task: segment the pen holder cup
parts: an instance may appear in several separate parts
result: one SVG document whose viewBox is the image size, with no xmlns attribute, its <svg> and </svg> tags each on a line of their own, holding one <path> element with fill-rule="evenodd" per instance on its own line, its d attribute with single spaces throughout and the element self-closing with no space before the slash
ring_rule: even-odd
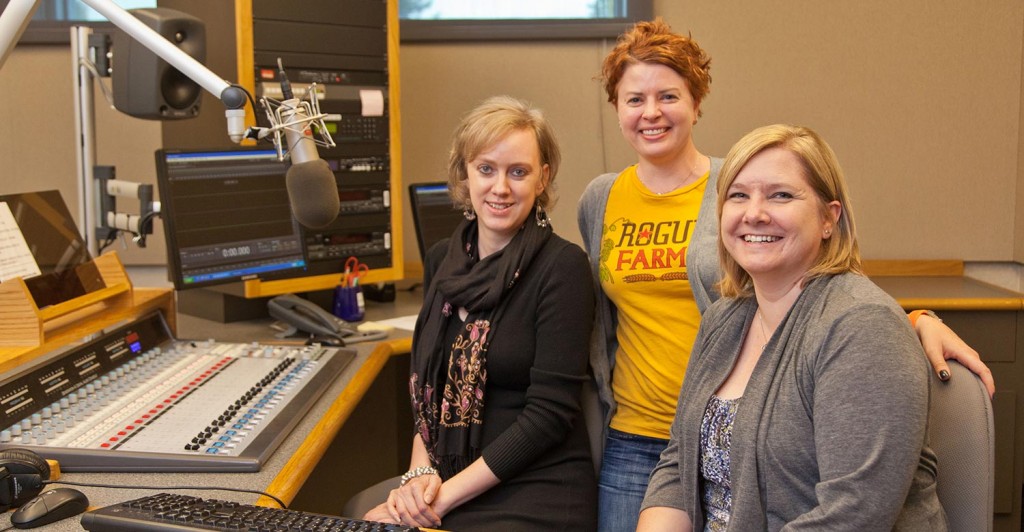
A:
<svg viewBox="0 0 1024 532">
<path fill-rule="evenodd" d="M 361 287 L 357 286 L 351 287 L 340 285 L 335 288 L 332 307 L 334 315 L 343 320 L 350 322 L 357 322 L 363 319 L 365 311 L 365 305 L 364 298 Z"/>
</svg>

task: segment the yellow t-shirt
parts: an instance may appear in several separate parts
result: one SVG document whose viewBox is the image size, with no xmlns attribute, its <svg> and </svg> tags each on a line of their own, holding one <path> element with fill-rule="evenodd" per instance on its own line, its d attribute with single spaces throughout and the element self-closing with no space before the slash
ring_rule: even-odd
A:
<svg viewBox="0 0 1024 532">
<path fill-rule="evenodd" d="M 676 410 L 676 403 L 700 320 L 700 316 L 687 276 L 685 255 L 694 230 L 708 175 L 687 186 L 662 195 L 653 194 L 639 181 L 635 165 L 623 171 L 612 187 L 606 207 L 599 270 L 603 290 L 617 308 L 618 324 L 616 332 L 619 345 L 612 377 L 612 387 L 618 406 L 610 427 L 627 433 L 666 439 Z"/>
</svg>

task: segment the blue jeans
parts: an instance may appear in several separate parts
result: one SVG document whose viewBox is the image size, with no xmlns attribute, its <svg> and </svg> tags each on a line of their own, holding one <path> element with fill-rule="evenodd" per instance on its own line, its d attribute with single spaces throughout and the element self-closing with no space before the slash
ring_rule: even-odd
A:
<svg viewBox="0 0 1024 532">
<path fill-rule="evenodd" d="M 599 532 L 635 532 L 642 502 L 648 485 L 649 477 L 659 460 L 662 451 L 666 448 L 668 440 L 641 436 L 610 429 L 605 444 L 599 482 Z"/>
</svg>

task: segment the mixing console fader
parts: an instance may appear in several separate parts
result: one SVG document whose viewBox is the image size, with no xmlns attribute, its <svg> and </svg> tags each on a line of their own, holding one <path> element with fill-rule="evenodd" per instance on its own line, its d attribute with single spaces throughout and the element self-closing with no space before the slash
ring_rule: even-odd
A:
<svg viewBox="0 0 1024 532">
<path fill-rule="evenodd" d="M 256 471 L 356 354 L 351 350 L 318 346 L 283 346 L 175 340 L 161 315 L 157 313 L 103 334 L 84 345 L 49 357 L 40 364 L 0 382 L 0 448 L 28 448 L 47 458 L 57 459 L 66 471 Z"/>
</svg>

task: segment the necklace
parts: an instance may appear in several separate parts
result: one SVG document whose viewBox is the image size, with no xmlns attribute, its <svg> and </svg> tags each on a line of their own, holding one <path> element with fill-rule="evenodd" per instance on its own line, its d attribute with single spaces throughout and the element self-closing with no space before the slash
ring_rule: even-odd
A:
<svg viewBox="0 0 1024 532">
<path fill-rule="evenodd" d="M 637 172 L 637 176 L 641 183 L 651 192 L 658 196 L 660 196 L 671 193 L 688 183 L 694 178 L 696 177 L 696 171 L 692 168 L 688 168 L 688 172 L 685 178 L 671 188 L 660 192 L 655 191 L 653 187 L 651 187 Z"/>
<path fill-rule="evenodd" d="M 762 352 L 764 350 L 768 342 L 768 337 L 764 321 L 763 315 L 761 312 L 760 307 L 757 312 L 757 316 L 759 319 L 760 326 L 762 334 L 762 338 L 764 342 L 761 347 Z"/>
<path fill-rule="evenodd" d="M 683 186 L 685 180 L 677 184 L 671 188 L 667 190 L 659 192 L 655 191 L 643 178 L 640 178 L 641 183 L 650 191 L 654 193 L 655 195 L 660 196 L 671 193 Z"/>
</svg>

